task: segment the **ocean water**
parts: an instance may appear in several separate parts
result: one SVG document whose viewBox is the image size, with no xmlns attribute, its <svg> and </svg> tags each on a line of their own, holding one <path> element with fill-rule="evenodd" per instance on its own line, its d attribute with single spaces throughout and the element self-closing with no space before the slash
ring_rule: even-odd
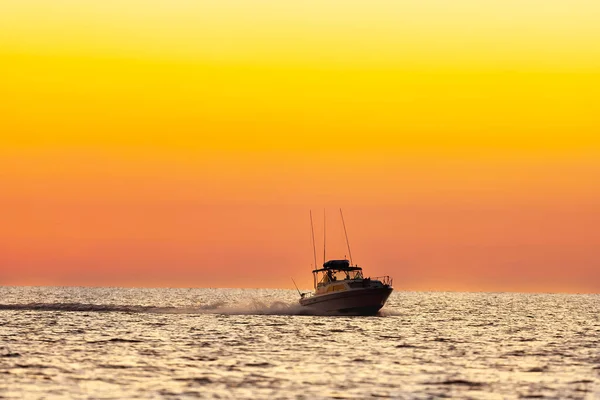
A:
<svg viewBox="0 0 600 400">
<path fill-rule="evenodd" d="M 477 293 L 394 292 L 379 317 L 307 316 L 296 303 L 297 293 L 289 290 L 76 288 L 72 287 L 0 287 L 0 398 L 18 399 L 55 398 L 133 399 L 190 398 L 254 399 L 383 398 L 413 399 L 450 398 L 499 399 L 525 398 L 600 399 L 600 295 Z"/>
</svg>

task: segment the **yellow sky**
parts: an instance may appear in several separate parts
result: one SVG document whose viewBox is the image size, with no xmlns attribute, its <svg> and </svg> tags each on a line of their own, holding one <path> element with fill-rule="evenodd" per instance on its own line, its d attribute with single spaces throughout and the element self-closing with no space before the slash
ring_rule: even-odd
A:
<svg viewBox="0 0 600 400">
<path fill-rule="evenodd" d="M 421 272 L 413 280 L 424 288 L 465 288 L 461 280 L 444 286 L 444 271 L 473 275 L 464 265 L 481 265 L 485 246 L 499 240 L 509 248 L 491 252 L 529 271 L 532 286 L 556 289 L 570 275 L 569 291 L 586 281 L 586 290 L 598 290 L 600 277 L 592 268 L 599 261 L 593 250 L 600 242 L 588 224 L 599 216 L 600 145 L 600 4 L 596 1 L 290 1 L 77 1 L 5 0 L 0 3 L 0 202 L 6 223 L 0 230 L 1 249 L 11 283 L 63 282 L 39 275 L 40 271 L 55 270 L 108 257 L 91 269 L 90 276 L 100 277 L 107 263 L 147 266 L 159 258 L 149 249 L 161 242 L 154 236 L 145 242 L 126 226 L 139 226 L 185 244 L 176 248 L 184 273 L 199 262 L 191 237 L 203 244 L 225 219 L 231 229 L 237 224 L 222 207 L 242 207 L 268 226 L 297 214 L 302 222 L 309 207 L 354 207 L 358 224 L 368 224 L 374 208 L 385 207 L 392 221 L 401 221 L 413 209 L 422 219 L 411 218 L 411 232 L 425 227 L 439 236 L 412 238 L 405 232 L 374 225 L 369 232 L 384 235 L 377 243 L 407 243 L 404 251 Z M 252 262 L 265 266 L 276 229 L 257 244 L 250 223 L 233 243 L 224 239 L 208 259 L 230 265 L 240 261 L 231 248 L 250 250 Z M 566 272 L 557 271 L 552 281 L 537 286 L 535 279 L 549 262 L 541 255 L 562 250 L 555 260 L 580 260 Z M 407 274 L 395 249 L 374 246 L 364 252 L 367 261 L 390 261 L 394 274 Z M 553 221 L 532 246 L 519 247 L 509 239 L 531 231 L 532 221 Z M 209 222 L 196 231 L 181 227 L 177 221 L 196 207 Z M 270 272 L 235 284 L 253 286 L 268 274 L 275 286 L 301 267 L 286 258 L 286 272 L 279 281 Z M 466 288 L 493 287 L 494 273 L 482 267 L 481 277 Z M 516 220 L 501 241 L 495 229 L 500 218 Z M 99 217 L 113 223 L 102 227 L 103 239 L 96 243 L 91 230 Z M 433 254 L 446 246 L 451 258 L 443 263 L 422 255 L 429 249 Z M 59 255 L 74 243 L 81 248 L 77 259 Z M 473 214 L 468 205 L 479 213 L 471 228 L 461 228 L 461 221 Z M 482 230 L 489 243 L 464 248 Z M 467 233 L 448 242 L 448 229 Z M 298 255 L 289 240 L 279 250 Z M 586 210 L 569 220 L 555 215 L 568 215 L 575 210 Z M 93 284 L 95 279 L 82 277 L 71 282 Z M 529 288 L 515 277 L 514 287 Z M 509 289 L 514 270 L 504 278 Z M 572 233 L 560 241 L 563 228 Z"/>
</svg>

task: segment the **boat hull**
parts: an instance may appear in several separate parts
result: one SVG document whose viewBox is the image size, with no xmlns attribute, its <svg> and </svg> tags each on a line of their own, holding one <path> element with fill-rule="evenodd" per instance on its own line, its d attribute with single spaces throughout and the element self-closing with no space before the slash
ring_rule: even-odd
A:
<svg viewBox="0 0 600 400">
<path fill-rule="evenodd" d="M 393 287 L 385 286 L 387 287 L 359 289 L 316 295 L 300 299 L 300 304 L 316 313 L 323 314 L 340 315 L 376 315 L 378 311 L 382 308 L 393 290 Z"/>
</svg>

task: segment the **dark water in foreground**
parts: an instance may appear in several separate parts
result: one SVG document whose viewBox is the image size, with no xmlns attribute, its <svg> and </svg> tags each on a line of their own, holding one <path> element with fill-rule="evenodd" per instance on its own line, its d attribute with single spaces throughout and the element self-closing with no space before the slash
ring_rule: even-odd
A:
<svg viewBox="0 0 600 400">
<path fill-rule="evenodd" d="M 236 398 L 301 398 L 399 398 L 416 399 L 439 398 L 545 398 L 600 399 L 600 295 L 547 295 L 479 293 L 432 293 L 394 292 L 380 317 L 330 317 L 299 315 L 302 311 L 295 304 L 297 293 L 285 290 L 72 288 L 30 288 L 0 287 L 0 398 Z"/>
</svg>

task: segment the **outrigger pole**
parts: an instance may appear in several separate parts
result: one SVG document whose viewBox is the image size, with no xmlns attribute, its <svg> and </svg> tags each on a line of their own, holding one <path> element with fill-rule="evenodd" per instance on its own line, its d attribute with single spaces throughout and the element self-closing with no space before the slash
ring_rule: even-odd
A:
<svg viewBox="0 0 600 400">
<path fill-rule="evenodd" d="M 323 212 L 324 219 L 324 223 L 323 230 L 324 228 L 323 247 L 323 264 L 325 264 L 326 260 L 326 212 L 324 208 Z"/>
<path fill-rule="evenodd" d="M 292 278 L 291 278 L 301 298 L 302 296 L 303 298 L 303 294 L 300 291 L 296 283 L 295 284 L 295 280 Z"/>
<path fill-rule="evenodd" d="M 313 246 L 314 262 L 314 269 L 317 269 L 317 263 L 315 239 L 314 232 L 314 228 L 312 216 L 312 210 L 310 210 L 310 220 L 311 224 L 312 242 Z"/>
<path fill-rule="evenodd" d="M 352 261 L 352 257 L 350 247 L 347 233 L 343 215 L 342 210 L 340 207 L 340 213 L 343 225 L 345 236 L 346 241 L 349 255 L 350 259 L 350 265 L 354 265 Z"/>
</svg>

